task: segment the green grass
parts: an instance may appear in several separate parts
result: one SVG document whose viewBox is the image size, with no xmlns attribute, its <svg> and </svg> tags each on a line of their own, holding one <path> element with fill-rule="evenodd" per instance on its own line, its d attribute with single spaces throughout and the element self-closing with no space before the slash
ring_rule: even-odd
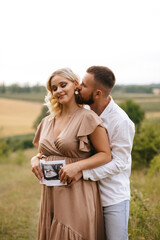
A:
<svg viewBox="0 0 160 240">
<path fill-rule="evenodd" d="M 138 240 L 142 239 L 149 240 L 159 240 L 160 238 L 160 200 L 159 183 L 159 179 L 160 175 L 154 176 L 152 178 L 148 177 L 147 172 L 149 170 L 145 170 L 141 171 L 132 171 L 131 184 L 131 194 L 132 192 L 130 211 L 129 230 L 130 240 Z"/>
<path fill-rule="evenodd" d="M 140 105 L 142 109 L 146 112 L 160 112 L 160 101 L 158 102 L 159 101 L 155 102 L 151 102 L 147 101 L 149 102 L 139 102 Z"/>
<path fill-rule="evenodd" d="M 132 94 L 122 93 L 124 94 L 113 93 L 112 95 L 116 103 L 118 104 L 128 99 L 131 99 L 140 105 L 145 112 L 156 112 L 160 111 L 160 95 L 148 94 Z"/>
<path fill-rule="evenodd" d="M 30 150 L 25 152 L 23 164 L 18 164 L 8 163 L 4 164 L 4 163 L 0 165 L 0 240 L 32 240 L 36 239 L 37 225 L 39 207 L 40 195 L 40 189 L 41 189 L 40 185 L 36 179 L 33 175 L 31 171 L 29 160 L 31 156 L 35 154 L 35 150 Z"/>
<path fill-rule="evenodd" d="M 41 187 L 31 171 L 30 162 L 30 157 L 36 154 L 36 149 L 30 149 L 25 151 L 20 155 L 22 159 L 21 162 L 14 160 L 19 157 L 19 153 L 13 153 L 9 156 L 9 160 L 0 164 L 0 240 L 36 240 L 39 207 Z M 147 171 L 146 169 L 142 171 L 132 171 L 131 180 L 131 191 L 132 193 L 130 210 L 129 231 L 130 240 L 160 240 L 160 203 L 159 180 L 160 175 L 159 174 L 151 178 L 147 175 Z"/>
</svg>

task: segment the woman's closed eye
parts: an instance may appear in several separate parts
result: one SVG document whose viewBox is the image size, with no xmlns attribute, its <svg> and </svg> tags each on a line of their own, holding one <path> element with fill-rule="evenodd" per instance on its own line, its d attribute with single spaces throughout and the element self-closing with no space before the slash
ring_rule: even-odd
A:
<svg viewBox="0 0 160 240">
<path fill-rule="evenodd" d="M 68 83 L 61 83 L 60 87 L 61 86 L 63 88 L 65 88 L 67 84 Z"/>
<path fill-rule="evenodd" d="M 52 86 L 52 91 L 56 92 L 55 91 L 57 90 L 57 87 L 56 86 Z"/>
<path fill-rule="evenodd" d="M 67 84 L 68 83 L 60 83 L 59 87 L 60 85 L 60 88 L 65 88 Z M 58 87 L 54 85 L 51 87 L 53 92 L 57 91 Z"/>
</svg>

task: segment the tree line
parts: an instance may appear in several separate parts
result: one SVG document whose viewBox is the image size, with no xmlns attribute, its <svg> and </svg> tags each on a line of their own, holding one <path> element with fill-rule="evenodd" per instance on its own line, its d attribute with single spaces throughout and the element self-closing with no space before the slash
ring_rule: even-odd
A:
<svg viewBox="0 0 160 240">
<path fill-rule="evenodd" d="M 112 92 L 115 93 L 115 92 L 130 93 L 144 93 L 151 94 L 153 93 L 153 89 L 160 89 L 160 84 L 151 84 L 149 85 L 117 85 L 113 88 Z"/>
<path fill-rule="evenodd" d="M 42 93 L 46 92 L 46 90 L 45 86 L 37 84 L 33 86 L 29 86 L 29 84 L 24 85 L 26 86 L 21 86 L 18 84 L 12 84 L 8 86 L 7 86 L 3 83 L 4 84 L 0 84 L 0 92 L 1 94 L 10 93 L 32 93 L 30 92 L 38 93 Z M 146 93 L 150 94 L 153 93 L 153 89 L 158 88 L 156 89 L 160 89 L 160 84 L 151 84 L 149 85 L 116 85 L 113 90 L 112 92 L 114 93 L 118 92 L 129 93 Z"/>
<path fill-rule="evenodd" d="M 40 85 L 38 84 L 33 86 L 29 86 L 27 83 L 25 86 L 21 86 L 17 84 L 12 84 L 8 86 L 4 85 L 6 84 L 1 84 L 0 87 L 0 92 L 1 94 L 10 93 L 14 93 L 12 94 L 17 93 L 15 94 L 20 93 L 45 93 L 46 91 L 46 90 L 45 86 Z"/>
</svg>

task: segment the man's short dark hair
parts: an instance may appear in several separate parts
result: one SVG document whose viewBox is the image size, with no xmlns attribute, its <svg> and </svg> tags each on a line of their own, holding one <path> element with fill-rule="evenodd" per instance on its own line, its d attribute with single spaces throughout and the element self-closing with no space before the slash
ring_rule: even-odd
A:
<svg viewBox="0 0 160 240">
<path fill-rule="evenodd" d="M 88 73 L 90 73 L 94 75 L 94 79 L 96 82 L 101 84 L 107 88 L 108 88 L 112 89 L 114 87 L 115 81 L 115 77 L 112 71 L 108 68 L 104 66 L 93 66 L 89 67 L 86 71 Z"/>
</svg>

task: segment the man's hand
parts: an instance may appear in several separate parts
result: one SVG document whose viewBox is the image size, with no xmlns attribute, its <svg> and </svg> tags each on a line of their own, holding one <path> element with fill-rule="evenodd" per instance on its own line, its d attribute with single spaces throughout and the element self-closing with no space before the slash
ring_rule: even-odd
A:
<svg viewBox="0 0 160 240">
<path fill-rule="evenodd" d="M 43 177 L 44 178 L 43 172 L 42 171 L 40 167 L 40 157 L 38 156 L 34 156 L 31 160 L 31 165 L 32 171 L 37 178 L 38 178 L 41 182 Z"/>
</svg>

